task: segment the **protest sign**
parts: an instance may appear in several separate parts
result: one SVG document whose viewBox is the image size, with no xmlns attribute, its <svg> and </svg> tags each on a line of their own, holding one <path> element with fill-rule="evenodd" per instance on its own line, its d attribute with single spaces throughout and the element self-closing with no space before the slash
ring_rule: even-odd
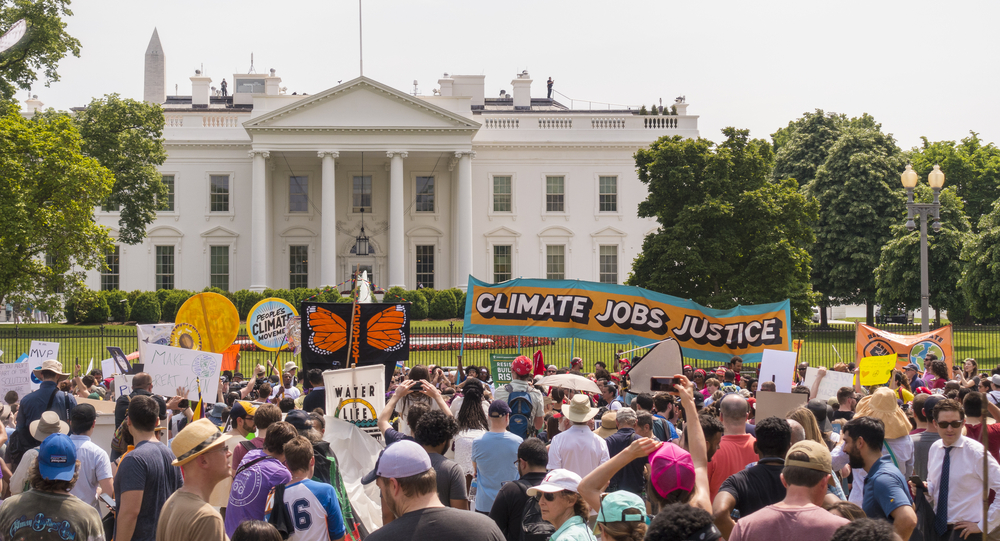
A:
<svg viewBox="0 0 1000 541">
<path fill-rule="evenodd" d="M 116 366 L 113 358 L 109 358 L 101 361 L 101 367 L 104 379 L 111 377 L 120 371 L 116 369 Z"/>
<path fill-rule="evenodd" d="M 120 347 L 114 346 L 107 346 L 107 349 L 112 356 L 112 359 L 115 365 L 115 370 L 119 373 L 123 374 L 132 372 L 130 364 L 125 353 Z"/>
<path fill-rule="evenodd" d="M 132 380 L 135 375 L 116 374 L 114 377 L 114 386 L 112 390 L 116 399 L 121 396 L 126 396 L 132 393 Z"/>
<path fill-rule="evenodd" d="M 357 366 L 381 365 L 385 372 L 384 381 L 391 381 L 396 362 L 409 360 L 410 303 L 367 303 L 363 304 L 303 302 L 301 327 L 302 360 L 304 368 L 326 370 Z"/>
<path fill-rule="evenodd" d="M 216 293 L 206 292 L 194 295 L 182 304 L 175 317 L 175 326 L 171 335 L 170 345 L 187 349 L 198 349 L 209 352 L 220 353 L 230 346 L 238 335 L 240 324 L 239 314 L 234 304 L 226 297 Z"/>
<path fill-rule="evenodd" d="M 377 425 L 377 416 L 385 406 L 385 373 L 381 364 L 364 367 L 328 370 L 323 373 L 326 403 L 326 411 L 331 412 L 333 416 L 356 425 L 364 432 L 381 442 L 383 437 Z"/>
<path fill-rule="evenodd" d="M 149 343 L 163 345 L 169 345 L 170 337 L 174 326 L 171 322 L 170 324 L 157 324 L 137 325 L 138 349 L 140 356 L 140 362 L 145 362 L 145 345 Z"/>
<path fill-rule="evenodd" d="M 776 392 L 758 391 L 756 395 L 755 416 L 756 423 L 773 416 L 783 419 L 787 418 L 787 414 L 801 406 L 806 405 L 809 397 L 805 393 Z"/>
<path fill-rule="evenodd" d="M 217 400 L 222 354 L 153 344 L 146 345 L 148 358 L 144 365 L 144 371 L 152 376 L 154 392 L 167 395 L 173 395 L 179 386 L 188 390 L 186 398 L 197 402 L 200 381 L 201 394 L 206 403 L 213 403 Z"/>
<path fill-rule="evenodd" d="M 646 393 L 653 393 L 651 382 L 653 377 L 671 377 L 683 373 L 683 356 L 681 348 L 676 340 L 669 339 L 654 346 L 631 367 L 628 372 L 629 382 L 629 392 L 633 394 Z"/>
<path fill-rule="evenodd" d="M 820 383 L 816 396 L 812 397 L 826 400 L 837 395 L 837 391 L 843 387 L 853 387 L 854 374 L 849 373 L 839 372 L 828 370 Z M 803 383 L 807 388 L 811 389 L 818 373 L 818 368 L 808 367 Z"/>
<path fill-rule="evenodd" d="M 795 370 L 797 355 L 793 352 L 768 350 L 763 353 L 760 372 L 759 382 L 771 381 L 775 383 L 777 393 L 790 393 L 793 383 L 793 375 Z"/>
<path fill-rule="evenodd" d="M 32 389 L 31 382 L 31 367 L 29 363 L 8 363 L 6 364 L 0 364 L 0 396 L 4 396 L 7 392 L 12 390 L 17 392 L 19 399 L 30 393 Z"/>
<path fill-rule="evenodd" d="M 495 386 L 508 384 L 512 381 L 511 367 L 512 361 L 519 355 L 515 354 L 490 354 L 489 358 L 491 375 Z"/>
<path fill-rule="evenodd" d="M 948 366 L 950 374 L 954 359 L 952 325 L 948 325 L 926 333 L 910 335 L 902 335 L 889 332 L 862 324 L 857 324 L 856 333 L 856 352 L 858 360 L 865 357 L 882 356 L 892 354 L 905 354 L 906 358 L 900 357 L 897 361 L 896 367 L 901 369 L 911 362 L 917 364 L 922 371 L 927 370 L 923 360 L 929 354 L 935 354 L 938 360 L 943 360 Z"/>
<path fill-rule="evenodd" d="M 860 367 L 860 385 L 882 385 L 887 383 L 893 370 L 896 366 L 897 354 L 889 354 L 887 355 L 865 357 L 861 359 Z"/>
<path fill-rule="evenodd" d="M 59 343 L 55 342 L 35 341 L 30 342 L 27 362 L 33 370 L 40 369 L 43 361 L 51 359 L 57 359 L 59 347 Z M 32 373 L 30 377 L 31 383 L 31 390 L 37 390 L 42 382 Z"/>
<path fill-rule="evenodd" d="M 279 298 L 268 298 L 259 302 L 252 307 L 247 317 L 246 324 L 247 331 L 252 341 L 260 348 L 266 351 L 276 351 L 287 343 L 285 338 L 287 322 L 290 318 L 299 314 L 289 302 Z"/>
</svg>

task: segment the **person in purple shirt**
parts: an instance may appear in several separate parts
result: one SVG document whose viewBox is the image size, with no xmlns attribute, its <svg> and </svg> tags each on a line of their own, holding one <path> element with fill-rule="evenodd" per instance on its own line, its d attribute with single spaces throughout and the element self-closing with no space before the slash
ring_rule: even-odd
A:
<svg viewBox="0 0 1000 541">
<path fill-rule="evenodd" d="M 225 527 L 227 536 L 232 537 L 239 524 L 248 520 L 264 520 L 268 496 L 272 488 L 286 484 L 292 479 L 291 474 L 284 464 L 284 445 L 298 435 L 296 429 L 288 422 L 276 422 L 267 429 L 263 449 L 249 451 L 243 459 L 235 472 L 225 517 Z"/>
</svg>

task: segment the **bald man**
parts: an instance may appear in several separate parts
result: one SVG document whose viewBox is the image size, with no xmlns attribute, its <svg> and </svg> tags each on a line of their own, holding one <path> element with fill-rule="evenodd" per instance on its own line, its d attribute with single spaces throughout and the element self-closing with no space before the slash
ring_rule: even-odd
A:
<svg viewBox="0 0 1000 541">
<path fill-rule="evenodd" d="M 751 435 L 746 433 L 746 423 L 748 416 L 748 402 L 742 397 L 736 393 L 727 395 L 721 400 L 719 417 L 724 427 L 723 436 L 719 448 L 708 465 L 708 472 L 710 487 L 710 498 L 714 500 L 723 482 L 732 475 L 746 468 L 748 464 L 757 461 L 758 457 L 754 448 L 755 438 Z"/>
</svg>

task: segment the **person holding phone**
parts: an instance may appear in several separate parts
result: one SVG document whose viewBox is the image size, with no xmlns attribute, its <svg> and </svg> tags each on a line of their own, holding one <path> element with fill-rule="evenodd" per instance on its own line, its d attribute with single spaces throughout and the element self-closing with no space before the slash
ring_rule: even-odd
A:
<svg viewBox="0 0 1000 541">
<path fill-rule="evenodd" d="M 395 405 L 395 411 L 400 414 L 399 429 L 404 435 L 413 437 L 413 428 L 407 423 L 408 411 L 414 404 L 421 403 L 427 406 L 431 411 L 436 410 L 447 411 L 450 415 L 450 409 L 441 396 L 440 391 L 429 382 L 430 374 L 426 366 L 418 365 L 410 370 L 407 380 L 396 389 L 394 396 L 398 395 L 399 397 Z"/>
</svg>

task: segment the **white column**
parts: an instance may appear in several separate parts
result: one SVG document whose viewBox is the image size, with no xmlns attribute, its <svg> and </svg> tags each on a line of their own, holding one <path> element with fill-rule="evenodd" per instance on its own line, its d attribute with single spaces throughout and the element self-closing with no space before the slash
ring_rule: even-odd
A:
<svg viewBox="0 0 1000 541">
<path fill-rule="evenodd" d="M 466 291 L 468 286 L 468 277 L 472 274 L 473 268 L 473 225 L 472 214 L 473 210 L 472 193 L 472 161 L 476 152 L 466 151 L 456 152 L 456 157 L 459 158 L 458 169 L 458 180 L 456 189 L 457 209 L 457 229 L 454 235 L 457 239 L 456 260 L 456 275 L 455 280 L 459 289 Z"/>
<path fill-rule="evenodd" d="M 266 177 L 265 161 L 269 156 L 269 152 L 255 150 L 248 153 L 253 160 L 251 194 L 252 199 L 251 208 L 251 250 L 250 289 L 257 292 L 261 292 L 268 287 L 266 270 L 268 254 L 267 243 L 266 212 L 267 208 Z"/>
<path fill-rule="evenodd" d="M 388 283 L 389 287 L 400 286 L 405 288 L 405 246 L 404 223 L 404 186 L 403 159 L 407 157 L 407 152 L 391 151 L 386 154 L 391 159 L 390 170 L 389 211 Z"/>
<path fill-rule="evenodd" d="M 320 272 L 320 287 L 337 285 L 336 276 L 336 242 L 335 177 L 335 159 L 339 157 L 339 152 L 331 151 L 319 151 L 318 155 L 322 160 L 322 215 L 321 222 L 322 238 Z"/>
</svg>

